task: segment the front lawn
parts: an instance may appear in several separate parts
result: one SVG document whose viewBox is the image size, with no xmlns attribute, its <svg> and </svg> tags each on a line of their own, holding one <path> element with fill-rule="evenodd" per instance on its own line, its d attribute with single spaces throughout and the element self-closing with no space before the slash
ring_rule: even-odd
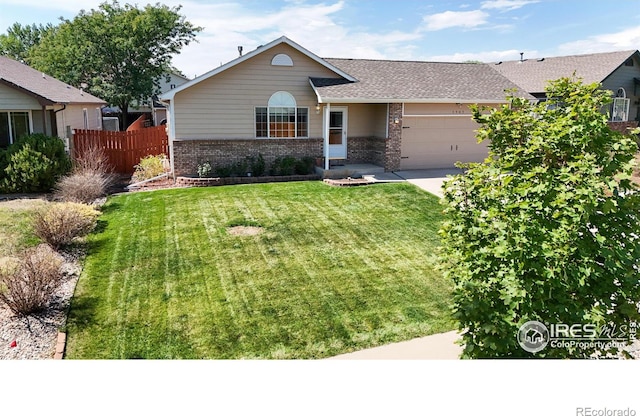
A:
<svg viewBox="0 0 640 416">
<path fill-rule="evenodd" d="M 41 240 L 33 235 L 31 220 L 33 210 L 42 205 L 45 201 L 38 199 L 20 199 L 0 202 L 0 259 L 4 256 L 14 255 L 24 248 L 35 245 Z"/>
<path fill-rule="evenodd" d="M 319 358 L 454 329 L 449 309 L 451 285 L 434 269 L 441 209 L 437 198 L 408 184 L 389 184 L 352 188 L 334 188 L 320 182 L 266 184 L 143 192 L 109 198 L 101 218 L 101 230 L 89 238 L 90 251 L 73 300 L 68 323 L 67 358 L 231 359 L 250 358 Z M 256 235 L 233 235 L 237 231 L 262 231 Z"/>
</svg>

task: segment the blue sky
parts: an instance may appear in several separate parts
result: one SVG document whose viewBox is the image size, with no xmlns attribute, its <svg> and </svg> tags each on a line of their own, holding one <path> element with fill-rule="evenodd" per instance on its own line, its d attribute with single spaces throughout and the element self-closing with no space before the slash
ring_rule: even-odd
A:
<svg viewBox="0 0 640 416">
<path fill-rule="evenodd" d="M 199 42 L 189 45 L 174 61 L 174 65 L 190 77 L 202 74 L 238 56 L 237 45 L 243 45 L 245 53 L 284 34 L 321 57 L 339 57 L 447 61 L 479 60 L 484 61 L 515 60 L 521 51 L 529 58 L 640 48 L 640 0 L 620 0 L 613 2 L 598 0 L 496 0 L 470 1 L 398 0 L 257 0 L 235 1 L 166 0 L 161 2 L 170 6 L 182 5 L 181 13 L 191 22 L 206 29 L 198 35 Z M 97 8 L 101 0 L 60 0 L 49 2 L 38 0 L 0 0 L 0 33 L 16 21 L 23 24 L 57 22 L 58 17 L 72 18 L 81 9 Z M 148 1 L 131 2 L 144 5 Z"/>
</svg>

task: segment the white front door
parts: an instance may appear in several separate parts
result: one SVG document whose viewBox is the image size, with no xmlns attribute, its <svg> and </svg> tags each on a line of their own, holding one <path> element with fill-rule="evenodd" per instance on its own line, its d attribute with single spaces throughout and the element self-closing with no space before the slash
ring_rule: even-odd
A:
<svg viewBox="0 0 640 416">
<path fill-rule="evenodd" d="M 329 129 L 328 133 L 329 137 L 328 141 L 329 145 L 329 159 L 347 159 L 347 107 L 331 107 L 329 114 Z"/>
</svg>

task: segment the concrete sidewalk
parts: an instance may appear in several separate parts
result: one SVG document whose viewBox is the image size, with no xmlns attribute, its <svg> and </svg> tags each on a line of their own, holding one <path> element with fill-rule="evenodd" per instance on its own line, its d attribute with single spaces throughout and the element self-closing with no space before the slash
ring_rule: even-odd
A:
<svg viewBox="0 0 640 416">
<path fill-rule="evenodd" d="M 464 172 L 460 169 L 454 168 L 448 169 L 434 169 L 418 170 L 396 171 L 395 174 L 408 182 L 417 186 L 441 198 L 443 197 L 442 186 L 448 175 L 455 175 Z"/>
<path fill-rule="evenodd" d="M 437 334 L 402 342 L 382 346 L 349 353 L 343 354 L 329 358 L 330 359 L 355 360 L 423 360 L 427 359 L 444 360 L 449 360 L 458 359 L 462 351 L 462 347 L 454 342 L 461 337 L 456 331 L 449 331 L 451 332 Z"/>
</svg>

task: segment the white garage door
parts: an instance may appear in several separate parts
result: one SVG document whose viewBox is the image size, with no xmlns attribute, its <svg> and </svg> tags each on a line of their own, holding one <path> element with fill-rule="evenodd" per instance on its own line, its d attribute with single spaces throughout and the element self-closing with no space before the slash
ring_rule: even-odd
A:
<svg viewBox="0 0 640 416">
<path fill-rule="evenodd" d="M 403 125 L 401 147 L 401 169 L 416 169 L 447 168 L 454 167 L 455 162 L 482 162 L 487 156 L 488 152 L 485 142 L 478 144 L 474 131 L 480 126 L 471 117 L 447 116 L 414 117 L 405 115 L 403 119 Z"/>
</svg>

